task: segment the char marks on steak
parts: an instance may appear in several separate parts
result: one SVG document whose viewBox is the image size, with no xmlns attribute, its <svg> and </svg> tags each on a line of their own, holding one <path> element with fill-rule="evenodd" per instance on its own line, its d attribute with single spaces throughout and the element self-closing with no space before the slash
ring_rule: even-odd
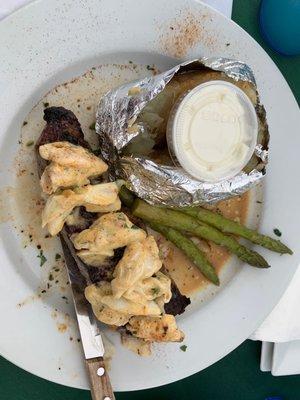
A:
<svg viewBox="0 0 300 400">
<path fill-rule="evenodd" d="M 47 123 L 41 134 L 37 144 L 38 147 L 44 144 L 54 142 L 63 141 L 67 141 L 73 144 L 82 146 L 86 148 L 90 148 L 88 144 L 84 139 L 84 135 L 82 131 L 81 126 L 78 120 L 72 111 L 66 109 L 62 107 L 49 107 L 44 110 L 44 119 Z"/>
<path fill-rule="evenodd" d="M 71 143 L 75 145 L 79 145 L 86 148 L 90 148 L 89 144 L 84 140 L 84 135 L 82 131 L 81 126 L 77 118 L 73 112 L 62 107 L 49 107 L 44 109 L 44 116 L 43 118 L 47 123 L 40 136 L 36 144 L 36 150 L 38 150 L 39 146 L 49 143 L 62 141 L 66 141 Z M 40 176 L 47 165 L 47 161 L 41 158 L 38 153 L 38 167 Z"/>
</svg>

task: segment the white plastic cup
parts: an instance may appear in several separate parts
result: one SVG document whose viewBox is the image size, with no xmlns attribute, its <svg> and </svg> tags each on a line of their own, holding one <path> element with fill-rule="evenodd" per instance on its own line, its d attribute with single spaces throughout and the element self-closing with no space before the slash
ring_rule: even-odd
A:
<svg viewBox="0 0 300 400">
<path fill-rule="evenodd" d="M 253 154 L 257 142 L 258 122 L 255 108 L 250 99 L 238 86 L 226 81 L 216 80 L 201 84 L 181 96 L 172 108 L 167 125 L 167 141 L 170 154 L 175 165 L 180 166 L 193 177 L 201 181 L 214 182 L 233 177 L 237 174 L 246 166 Z"/>
</svg>

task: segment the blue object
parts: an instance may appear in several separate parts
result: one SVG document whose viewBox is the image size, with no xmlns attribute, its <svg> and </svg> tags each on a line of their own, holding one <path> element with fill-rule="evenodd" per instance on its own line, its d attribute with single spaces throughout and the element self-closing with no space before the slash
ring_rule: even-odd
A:
<svg viewBox="0 0 300 400">
<path fill-rule="evenodd" d="M 269 397 L 264 400 L 283 400 L 283 398 L 279 396 L 274 396 L 276 397 L 272 396 L 273 397 Z"/>
<path fill-rule="evenodd" d="M 259 20 L 261 32 L 264 38 L 273 49 L 281 54 L 291 56 L 300 54 L 300 0 L 261 0 Z"/>
</svg>

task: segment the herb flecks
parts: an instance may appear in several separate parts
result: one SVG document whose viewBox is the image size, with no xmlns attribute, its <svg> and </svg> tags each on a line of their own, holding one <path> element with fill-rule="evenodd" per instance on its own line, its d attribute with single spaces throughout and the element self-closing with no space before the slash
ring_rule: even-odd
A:
<svg viewBox="0 0 300 400">
<path fill-rule="evenodd" d="M 40 260 L 40 267 L 41 267 L 46 263 L 47 259 L 44 254 L 42 248 L 37 256 Z"/>
<path fill-rule="evenodd" d="M 90 130 L 94 130 L 95 132 L 95 123 L 96 122 L 92 123 L 89 127 Z"/>
<path fill-rule="evenodd" d="M 131 227 L 131 229 L 140 229 L 137 225 L 133 224 Z"/>
<path fill-rule="evenodd" d="M 57 253 L 56 252 L 55 259 L 57 262 L 60 258 L 61 260 L 61 255 Z"/>
<path fill-rule="evenodd" d="M 155 67 L 153 66 L 148 65 L 146 66 L 147 70 L 151 71 L 155 71 Z"/>
<path fill-rule="evenodd" d="M 186 352 L 187 348 L 187 346 L 186 345 L 182 345 L 181 347 L 180 345 L 180 350 L 184 352 Z"/>
<path fill-rule="evenodd" d="M 160 293 L 160 288 L 156 287 L 152 287 L 154 288 L 151 288 L 152 295 L 156 296 L 157 295 Z"/>
<path fill-rule="evenodd" d="M 35 141 L 31 140 L 27 142 L 26 145 L 28 147 L 32 146 L 33 144 L 34 146 L 34 142 Z"/>
<path fill-rule="evenodd" d="M 44 102 L 43 104 L 44 108 L 50 107 L 49 106 L 49 102 Z"/>
<path fill-rule="evenodd" d="M 277 228 L 274 228 L 273 231 L 276 236 L 281 237 L 282 236 L 282 232 Z"/>
</svg>

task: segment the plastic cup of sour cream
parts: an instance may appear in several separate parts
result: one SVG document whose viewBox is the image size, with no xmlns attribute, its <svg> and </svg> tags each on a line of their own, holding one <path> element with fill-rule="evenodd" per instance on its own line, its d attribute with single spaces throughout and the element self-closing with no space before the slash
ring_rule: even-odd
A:
<svg viewBox="0 0 300 400">
<path fill-rule="evenodd" d="M 170 154 L 175 165 L 180 166 L 193 177 L 202 181 L 215 182 L 235 176 L 246 166 L 253 154 L 257 142 L 258 122 L 255 108 L 250 99 L 240 88 L 233 84 L 222 80 L 207 82 L 196 87 L 182 96 L 175 104 L 170 114 L 167 129 L 167 141 Z"/>
</svg>

